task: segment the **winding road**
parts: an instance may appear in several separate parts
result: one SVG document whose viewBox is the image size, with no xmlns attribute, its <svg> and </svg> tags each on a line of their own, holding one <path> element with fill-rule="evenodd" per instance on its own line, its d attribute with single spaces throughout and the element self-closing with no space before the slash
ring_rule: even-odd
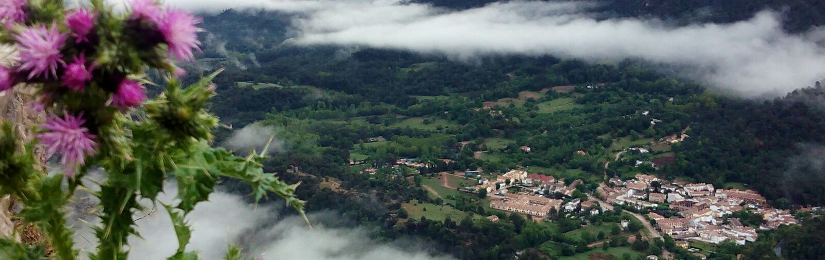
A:
<svg viewBox="0 0 825 260">
<path fill-rule="evenodd" d="M 632 216 L 641 222 L 647 231 L 647 235 L 649 240 L 657 238 L 662 238 L 661 234 L 651 225 L 649 221 L 640 214 L 628 211 L 624 211 Z M 595 196 L 591 193 L 590 198 L 599 202 L 602 208 L 609 210 L 613 210 L 615 208 L 610 204 Z M 663 259 L 673 259 L 673 254 L 666 249 L 662 247 Z M 606 169 L 608 168 L 611 161 L 607 161 L 605 164 L 604 179 L 607 180 L 608 178 Z M 614 161 L 617 161 L 620 157 L 626 151 L 621 151 L 616 153 L 614 157 Z"/>
</svg>

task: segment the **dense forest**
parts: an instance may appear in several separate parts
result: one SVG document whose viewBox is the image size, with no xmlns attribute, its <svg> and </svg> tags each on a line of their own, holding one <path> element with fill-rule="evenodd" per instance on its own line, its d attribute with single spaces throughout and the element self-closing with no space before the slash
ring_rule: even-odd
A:
<svg viewBox="0 0 825 260">
<path fill-rule="evenodd" d="M 523 167 L 532 172 L 548 173 L 570 180 L 583 179 L 577 194 L 591 193 L 606 176 L 626 178 L 642 171 L 671 179 L 711 183 L 718 187 L 740 185 L 757 190 L 778 208 L 825 204 L 823 165 L 809 162 L 811 158 L 821 158 L 825 123 L 819 84 L 770 101 L 757 101 L 721 96 L 699 84 L 667 76 L 641 61 L 629 60 L 608 64 L 594 64 L 548 56 L 532 57 L 498 56 L 482 57 L 475 63 L 457 62 L 444 57 L 389 50 L 325 46 L 303 47 L 277 44 L 289 37 L 290 16 L 280 13 L 230 10 L 204 17 L 205 49 L 195 64 L 186 64 L 187 70 L 227 68 L 216 80 L 218 94 L 209 108 L 235 130 L 254 123 L 272 126 L 286 148 L 266 162 L 266 170 L 282 173 L 288 182 L 303 181 L 297 194 L 308 201 L 308 210 L 334 209 L 356 222 L 377 227 L 376 238 L 391 239 L 409 235 L 424 237 L 440 245 L 437 249 L 462 259 L 512 259 L 513 254 L 524 253 L 524 259 L 544 259 L 548 256 L 572 256 L 594 250 L 629 250 L 625 259 L 662 254 L 663 247 L 685 260 L 697 257 L 673 245 L 673 239 L 627 242 L 639 232 L 638 222 L 629 230 L 613 230 L 617 223 L 630 218 L 619 209 L 596 217 L 558 218 L 551 224 L 527 221 L 522 217 L 488 209 L 489 200 L 453 190 L 449 196 L 433 197 L 421 184 L 433 180 L 433 172 L 474 169 L 495 173 Z M 717 1 L 693 1 L 679 6 L 671 1 L 646 1 L 645 8 L 637 8 L 643 1 L 615 1 L 610 4 L 626 3 L 610 10 L 621 16 L 652 16 L 694 23 L 695 10 L 713 10 L 700 21 L 729 22 L 744 19 L 766 6 L 778 8 L 779 2 L 749 0 L 747 13 Z M 710 258 L 733 259 L 738 253 L 749 259 L 773 259 L 773 247 L 782 241 L 788 247 L 781 253 L 790 259 L 803 259 L 816 253 L 817 230 L 821 230 L 821 217 L 809 217 L 801 227 L 791 227 L 760 236 L 760 241 L 742 247 L 721 244 Z M 649 154 L 617 153 L 633 147 L 654 143 L 683 133 L 690 136 L 681 143 L 664 145 Z M 413 173 L 389 168 L 398 158 L 415 158 L 436 166 Z M 413 210 L 454 209 L 463 218 L 428 218 Z M 429 1 L 438 7 L 461 8 L 483 5 L 485 1 Z M 789 24 L 788 30 L 801 31 L 822 21 L 811 18 L 802 25 Z M 821 4 L 815 1 L 792 1 L 789 11 Z M 233 132 L 222 127 L 216 136 L 219 144 Z M 808 240 L 789 238 L 791 232 L 803 232 Z M 368 167 L 378 168 L 374 176 L 360 173 Z M 503 220 L 495 224 L 482 220 L 490 215 Z M 595 240 L 610 240 L 599 247 L 587 245 Z M 582 231 L 584 226 L 599 227 L 603 232 Z M 635 162 L 668 162 L 656 167 Z M 232 190 L 248 192 L 228 181 Z M 248 27 L 252 20 L 261 26 Z"/>
</svg>

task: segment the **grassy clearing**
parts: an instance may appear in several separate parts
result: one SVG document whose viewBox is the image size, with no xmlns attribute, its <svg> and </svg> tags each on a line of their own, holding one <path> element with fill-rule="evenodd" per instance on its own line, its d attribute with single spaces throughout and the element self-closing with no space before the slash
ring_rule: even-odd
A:
<svg viewBox="0 0 825 260">
<path fill-rule="evenodd" d="M 501 138 L 488 138 L 486 139 L 485 139 L 484 143 L 487 148 L 487 149 L 498 150 L 506 148 L 508 145 L 515 142 L 514 140 Z"/>
<path fill-rule="evenodd" d="M 438 205 L 427 203 L 420 203 L 417 200 L 413 200 L 408 203 L 403 203 L 402 208 L 407 211 L 410 219 L 420 219 L 422 216 L 431 220 L 443 221 L 448 216 L 455 221 L 459 221 L 467 216 L 471 214 L 456 209 L 448 205 Z M 474 214 L 470 216 L 476 217 Z"/>
<path fill-rule="evenodd" d="M 651 147 L 651 151 L 656 152 L 668 152 L 672 150 L 671 145 L 667 143 L 663 142 L 662 143 L 658 143 L 652 146 Z"/>
<path fill-rule="evenodd" d="M 614 141 L 610 148 L 611 151 L 620 151 L 630 147 L 650 144 L 654 140 L 651 138 L 641 138 L 634 141 L 628 136 L 614 140 Z"/>
<path fill-rule="evenodd" d="M 630 259 L 636 259 L 645 255 L 636 251 L 635 251 L 628 247 L 613 247 L 606 250 L 600 248 L 589 251 L 571 256 L 562 256 L 557 259 L 570 260 L 589 260 L 590 254 L 595 253 L 601 253 L 610 255 L 614 256 L 614 259 L 622 259 L 623 254 L 628 254 L 631 256 Z"/>
<path fill-rule="evenodd" d="M 368 159 L 369 157 L 368 155 L 356 152 L 350 152 L 350 159 L 353 160 L 357 161 L 364 160 Z"/>
<path fill-rule="evenodd" d="M 520 91 L 518 98 L 502 98 L 495 101 L 487 101 L 483 103 L 484 106 L 491 107 L 497 106 L 506 107 L 512 102 L 516 107 L 522 107 L 527 99 L 532 98 L 536 100 L 542 97 L 544 93 L 532 91 Z"/>
<path fill-rule="evenodd" d="M 527 167 L 526 170 L 529 173 L 542 173 L 550 175 L 553 171 L 554 172 L 556 171 L 551 168 L 536 166 L 529 166 L 531 167 Z"/>
<path fill-rule="evenodd" d="M 270 83 L 263 83 L 243 82 L 236 82 L 236 86 L 244 88 L 246 87 L 250 87 L 256 90 L 264 88 L 276 88 L 280 89 L 284 87 L 283 86 L 278 84 Z"/>
<path fill-rule="evenodd" d="M 560 111 L 568 110 L 577 108 L 582 107 L 582 105 L 574 103 L 575 99 L 571 98 L 559 98 L 553 100 L 541 103 L 537 105 L 539 113 L 552 113 Z"/>
<path fill-rule="evenodd" d="M 689 246 L 695 248 L 699 249 L 705 253 L 705 254 L 709 253 L 714 252 L 717 250 L 717 246 L 713 244 L 703 242 L 699 241 L 690 240 L 689 242 Z"/>
<path fill-rule="evenodd" d="M 422 185 L 426 185 L 438 194 L 435 195 L 442 197 L 446 200 L 450 196 L 456 196 L 460 195 L 460 192 L 454 189 L 449 189 L 441 185 L 440 177 L 435 177 L 431 178 L 426 176 L 422 181 Z"/>
<path fill-rule="evenodd" d="M 536 248 L 538 249 L 546 254 L 553 256 L 557 256 L 561 255 L 563 245 L 557 243 L 552 241 L 547 241 Z"/>
<path fill-rule="evenodd" d="M 728 182 L 724 184 L 724 188 L 727 189 L 733 189 L 746 190 L 748 189 L 744 183 L 736 182 Z"/>
<path fill-rule="evenodd" d="M 616 223 L 605 223 L 600 226 L 594 224 L 585 226 L 585 227 L 565 233 L 565 237 L 571 238 L 577 240 L 581 240 L 582 235 L 586 232 L 590 234 L 591 237 L 596 238 L 599 232 L 604 232 L 607 238 L 612 237 L 611 232 L 612 226 L 616 225 Z"/>
<path fill-rule="evenodd" d="M 424 69 L 436 69 L 438 64 L 435 62 L 427 62 L 425 63 L 419 63 L 413 64 L 409 67 L 405 68 L 400 68 L 400 71 L 405 74 L 411 72 L 415 72 L 420 71 Z"/>
<path fill-rule="evenodd" d="M 380 146 L 387 145 L 391 142 L 388 141 L 379 141 L 381 142 L 377 142 L 363 143 L 363 144 L 365 148 L 375 148 Z"/>
<path fill-rule="evenodd" d="M 467 178 L 465 177 L 461 177 L 450 174 L 446 174 L 447 181 L 449 185 L 450 186 L 458 188 L 473 185 L 477 183 L 478 182 L 474 179 Z"/>
<path fill-rule="evenodd" d="M 412 96 L 420 101 L 427 100 L 433 100 L 446 99 L 451 98 L 448 96 L 441 95 L 437 96 Z"/>
<path fill-rule="evenodd" d="M 389 127 L 394 128 L 406 128 L 406 127 L 424 130 L 431 131 L 437 131 L 439 128 L 444 129 L 455 128 L 460 127 L 456 124 L 442 119 L 427 119 L 419 117 L 412 117 L 414 118 L 409 118 L 402 121 L 394 124 Z"/>
<path fill-rule="evenodd" d="M 557 178 L 563 178 L 582 179 L 587 177 L 588 173 L 580 169 L 558 169 L 550 168 L 535 166 L 530 166 L 525 170 L 529 173 L 539 173 L 553 176 Z"/>
<path fill-rule="evenodd" d="M 479 159 L 486 161 L 493 162 L 500 162 L 502 158 L 502 155 L 497 154 L 485 153 L 481 153 Z"/>
</svg>

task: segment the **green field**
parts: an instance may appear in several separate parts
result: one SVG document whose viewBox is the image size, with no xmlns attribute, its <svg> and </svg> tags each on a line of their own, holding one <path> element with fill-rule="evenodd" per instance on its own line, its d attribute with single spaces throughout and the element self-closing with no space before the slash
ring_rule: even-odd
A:
<svg viewBox="0 0 825 260">
<path fill-rule="evenodd" d="M 461 193 L 457 190 L 453 189 L 449 189 L 445 187 L 441 186 L 441 182 L 440 177 L 435 177 L 431 178 L 426 176 L 422 181 L 422 185 L 426 185 L 437 193 L 436 195 L 446 200 L 450 196 L 457 196 Z"/>
<path fill-rule="evenodd" d="M 531 167 L 527 167 L 526 171 L 529 173 L 542 173 L 548 175 L 552 175 L 553 172 L 557 172 L 557 171 L 550 168 L 537 166 L 529 166 Z"/>
<path fill-rule="evenodd" d="M 447 181 L 450 186 L 458 188 L 473 185 L 474 185 L 478 182 L 474 179 L 471 179 L 450 174 L 446 174 L 447 177 Z"/>
<path fill-rule="evenodd" d="M 469 215 L 474 217 L 478 217 L 473 214 L 460 211 L 448 205 L 438 205 L 427 203 L 420 203 L 416 200 L 411 200 L 410 203 L 403 203 L 402 208 L 407 211 L 409 218 L 419 220 L 422 216 L 432 220 L 442 221 L 448 216 L 455 221 L 459 221 Z"/>
<path fill-rule="evenodd" d="M 497 154 L 485 153 L 481 153 L 480 157 L 479 159 L 492 162 L 497 162 L 501 161 L 502 157 L 502 155 Z"/>
<path fill-rule="evenodd" d="M 419 63 L 413 64 L 409 67 L 405 68 L 400 68 L 400 71 L 405 74 L 411 72 L 416 72 L 420 71 L 424 69 L 436 69 L 438 64 L 435 62 L 426 62 L 424 63 Z"/>
<path fill-rule="evenodd" d="M 691 240 L 690 242 L 689 240 L 689 246 L 693 248 L 697 248 L 703 251 L 704 254 L 708 254 L 717 250 L 717 245 L 703 242 L 699 241 L 695 241 Z"/>
<path fill-rule="evenodd" d="M 724 188 L 727 189 L 733 189 L 746 190 L 748 189 L 745 185 L 744 183 L 734 182 L 728 182 L 724 183 Z"/>
<path fill-rule="evenodd" d="M 508 145 L 515 142 L 514 140 L 501 138 L 489 138 L 485 139 L 484 143 L 488 150 L 498 150 L 506 148 Z"/>
<path fill-rule="evenodd" d="M 356 152 L 351 152 L 350 155 L 350 159 L 353 160 L 357 161 L 364 160 L 368 159 L 369 157 L 368 155 Z"/>
<path fill-rule="evenodd" d="M 650 144 L 654 140 L 651 138 L 641 138 L 634 141 L 628 136 L 614 140 L 614 141 L 610 148 L 611 151 L 620 151 L 630 147 Z"/>
<path fill-rule="evenodd" d="M 391 125 L 390 128 L 406 128 L 406 127 L 424 130 L 431 131 L 435 131 L 439 129 L 440 126 L 443 129 L 456 128 L 460 126 L 456 124 L 442 119 L 429 119 L 429 124 L 425 124 L 425 118 L 417 117 L 408 118 L 400 122 Z"/>
<path fill-rule="evenodd" d="M 582 105 L 574 103 L 575 99 L 571 98 L 559 98 L 553 100 L 541 103 L 537 105 L 539 113 L 550 113 L 567 110 L 578 108 L 583 106 Z"/>
<path fill-rule="evenodd" d="M 284 88 L 281 85 L 272 83 L 263 83 L 243 82 L 236 82 L 237 86 L 240 87 L 251 87 L 256 90 L 264 88 Z"/>
<path fill-rule="evenodd" d="M 656 152 L 668 152 L 672 150 L 671 145 L 665 142 L 661 142 L 651 146 L 651 151 Z"/>
<path fill-rule="evenodd" d="M 557 169 L 535 166 L 530 166 L 525 170 L 529 173 L 540 173 L 553 176 L 557 178 L 563 178 L 582 179 L 588 176 L 587 172 L 580 169 Z"/>
<path fill-rule="evenodd" d="M 450 97 L 448 96 L 441 95 L 439 96 L 411 96 L 419 100 L 431 100 L 446 99 Z"/>
<path fill-rule="evenodd" d="M 375 142 L 363 143 L 364 147 L 367 148 L 375 148 L 380 146 L 389 144 L 391 142 L 387 141 L 382 141 L 378 142 Z"/>
<path fill-rule="evenodd" d="M 596 238 L 599 232 L 604 232 L 607 238 L 611 237 L 611 230 L 613 225 L 617 225 L 614 223 L 605 223 L 600 226 L 596 226 L 595 224 L 585 226 L 582 228 L 565 233 L 565 237 L 571 238 L 576 240 L 580 240 L 583 233 L 588 232 L 592 238 Z"/>
<path fill-rule="evenodd" d="M 591 250 L 589 251 L 571 256 L 561 256 L 557 259 L 570 260 L 589 260 L 590 254 L 595 253 L 599 253 L 608 254 L 614 256 L 616 260 L 622 259 L 623 254 L 628 253 L 632 257 L 629 259 L 636 259 L 645 255 L 639 252 L 635 251 L 628 247 L 612 247 L 606 250 L 601 249 L 599 246 L 598 249 Z"/>
<path fill-rule="evenodd" d="M 545 94 L 539 92 L 529 91 L 520 91 L 518 98 L 502 98 L 495 101 L 488 101 L 484 102 L 484 105 L 490 107 L 500 106 L 501 107 L 507 107 L 512 102 L 517 107 L 522 107 L 527 99 L 532 98 L 537 100 Z"/>
</svg>

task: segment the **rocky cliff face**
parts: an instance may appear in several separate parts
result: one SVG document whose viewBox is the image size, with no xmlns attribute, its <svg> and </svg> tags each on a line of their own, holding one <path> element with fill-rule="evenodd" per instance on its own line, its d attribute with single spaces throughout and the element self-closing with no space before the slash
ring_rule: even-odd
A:
<svg viewBox="0 0 825 260">
<path fill-rule="evenodd" d="M 35 101 L 34 88 L 23 85 L 18 85 L 11 90 L 0 93 L 0 120 L 6 120 L 11 123 L 17 136 L 21 137 L 20 139 L 21 143 L 33 139 L 32 126 L 33 126 L 43 121 L 44 117 L 43 113 L 34 109 L 32 105 Z M 15 234 L 14 229 L 13 214 L 14 200 L 6 195 L 5 197 L 0 198 L 0 237 L 8 237 L 14 235 L 19 241 L 19 237 Z M 10 47 L 6 46 L 0 46 L 0 65 L 9 66 L 14 60 L 14 56 Z M 35 167 L 42 169 L 45 175 L 46 171 L 44 163 L 47 159 L 43 151 L 35 151 L 38 163 Z"/>
</svg>

